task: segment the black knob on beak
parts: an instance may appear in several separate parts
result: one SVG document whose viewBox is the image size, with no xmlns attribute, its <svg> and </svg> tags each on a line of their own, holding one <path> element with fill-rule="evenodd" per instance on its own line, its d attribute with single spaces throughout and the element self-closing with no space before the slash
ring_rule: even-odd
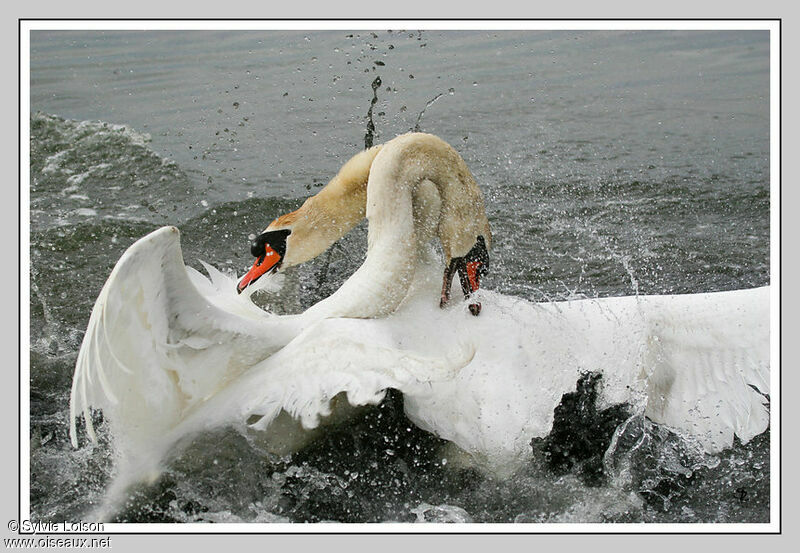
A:
<svg viewBox="0 0 800 553">
<path fill-rule="evenodd" d="M 251 248 L 250 250 L 252 255 L 257 258 L 263 256 L 265 252 L 265 246 L 268 241 L 268 233 L 265 232 L 260 235 L 254 240 L 251 243 Z"/>
</svg>

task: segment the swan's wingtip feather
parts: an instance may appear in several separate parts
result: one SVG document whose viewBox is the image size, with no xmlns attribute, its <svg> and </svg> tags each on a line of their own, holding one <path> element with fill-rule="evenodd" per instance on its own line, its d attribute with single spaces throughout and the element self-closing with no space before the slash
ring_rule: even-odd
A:
<svg viewBox="0 0 800 553">
<path fill-rule="evenodd" d="M 78 446 L 76 422 L 77 414 L 76 410 L 77 408 L 76 387 L 77 379 L 76 377 L 73 381 L 70 398 L 69 411 L 69 428 L 70 440 L 73 448 L 77 448 Z"/>
</svg>

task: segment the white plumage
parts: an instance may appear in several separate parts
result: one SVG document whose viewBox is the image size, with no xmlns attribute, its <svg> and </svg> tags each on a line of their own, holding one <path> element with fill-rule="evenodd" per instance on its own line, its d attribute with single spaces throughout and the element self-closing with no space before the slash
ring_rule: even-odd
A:
<svg viewBox="0 0 800 553">
<path fill-rule="evenodd" d="M 175 444 L 199 431 L 226 425 L 246 425 L 265 430 L 283 410 L 309 429 L 330 413 L 330 400 L 343 392 L 352 406 L 379 402 L 388 387 L 404 393 L 406 413 L 414 423 L 456 444 L 482 465 L 498 471 L 511 471 L 531 455 L 530 439 L 548 435 L 561 395 L 574 390 L 582 372 L 602 373 L 601 401 L 607 405 L 628 402 L 655 421 L 696 438 L 710 453 L 730 446 L 735 434 L 744 442 L 769 427 L 769 288 L 682 296 L 645 296 L 580 300 L 538 304 L 488 291 L 478 291 L 483 313 L 475 318 L 461 302 L 440 310 L 441 264 L 426 246 L 435 233 L 454 256 L 464 255 L 479 233 L 491 239 L 480 195 L 461 158 L 448 146 L 431 135 L 406 135 L 353 158 L 324 190 L 297 212 L 276 220 L 271 227 L 292 227 L 288 254 L 298 262 L 318 254 L 366 213 L 370 218 L 368 254 L 363 266 L 334 294 L 300 315 L 274 316 L 251 304 L 248 293 L 236 295 L 236 280 L 208 266 L 210 280 L 184 265 L 176 227 L 164 227 L 137 241 L 121 257 L 97 299 L 77 361 L 71 396 L 71 438 L 77 447 L 75 418 L 83 413 L 89 436 L 94 439 L 89 408 L 102 409 L 124 460 L 139 476 L 151 473 Z M 327 224 L 323 215 L 336 204 L 347 223 Z M 317 237 L 305 221 L 314 221 L 328 230 Z M 256 285 L 271 286 L 265 275 Z"/>
<path fill-rule="evenodd" d="M 550 433 L 554 409 L 584 371 L 603 373 L 601 400 L 608 405 L 627 401 L 641 407 L 650 418 L 696 437 L 712 453 L 731 445 L 734 433 L 745 442 L 767 428 L 770 415 L 761 392 L 769 394 L 769 288 L 705 294 L 609 298 L 537 304 L 487 291 L 479 292 L 484 308 L 480 317 L 471 316 L 463 303 L 440 310 L 436 300 L 440 276 L 436 263 L 421 263 L 408 297 L 394 314 L 382 319 L 317 319 L 302 315 L 278 317 L 258 310 L 247 297 L 235 294 L 235 278 L 212 271 L 214 282 L 183 265 L 177 229 L 165 226 L 137 242 L 120 259 L 95 305 L 76 367 L 71 400 L 72 414 L 87 413 L 90 406 L 103 409 L 122 453 L 151 470 L 180 439 L 206 429 L 247 423 L 264 429 L 282 409 L 311 428 L 328 412 L 329 400 L 343 391 L 352 405 L 377 403 L 390 386 L 404 392 L 407 415 L 419 426 L 453 442 L 489 468 L 511 470 L 530 455 L 530 439 Z M 72 440 L 77 443 L 73 417 Z"/>
</svg>

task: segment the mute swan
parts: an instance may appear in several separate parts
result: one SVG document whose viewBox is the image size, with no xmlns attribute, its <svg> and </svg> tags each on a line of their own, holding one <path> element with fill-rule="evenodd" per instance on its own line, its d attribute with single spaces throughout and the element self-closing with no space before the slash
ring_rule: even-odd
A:
<svg viewBox="0 0 800 553">
<path fill-rule="evenodd" d="M 274 221 L 252 246 L 257 262 L 241 283 L 207 265 L 210 280 L 183 264 L 178 229 L 166 226 L 137 241 L 122 255 L 96 301 L 76 364 L 70 403 L 72 445 L 77 446 L 76 416 L 83 412 L 88 434 L 94 440 L 90 407 L 102 409 L 129 471 L 140 476 L 152 472 L 175 444 L 199 431 L 229 424 L 266 429 L 283 410 L 310 429 L 330 413 L 330 400 L 343 392 L 352 406 L 379 402 L 388 387 L 404 393 L 406 413 L 414 423 L 456 444 L 484 466 L 504 474 L 531 457 L 530 439 L 550 433 L 555 407 L 586 370 L 604 374 L 599 400 L 606 405 L 628 402 L 654 420 L 695 438 L 711 453 L 730 446 L 735 434 L 744 442 L 767 429 L 770 413 L 763 394 L 769 394 L 769 288 L 682 296 L 637 296 L 537 304 L 470 286 L 473 305 L 484 304 L 481 317 L 472 317 L 478 308 L 452 305 L 444 309 L 448 275 L 424 244 L 438 235 L 450 260 L 467 256 L 482 235 L 488 247 L 491 238 L 479 194 L 460 205 L 450 190 L 473 190 L 474 182 L 457 154 L 433 136 L 407 135 L 354 157 L 329 185 L 297 211 Z M 299 315 L 277 316 L 261 311 L 249 301 L 254 282 L 269 270 L 302 262 L 320 253 L 365 215 L 369 218 L 368 256 L 363 265 L 336 293 Z M 448 155 L 440 167 L 431 169 L 425 148 L 439 149 Z"/>
<path fill-rule="evenodd" d="M 300 209 L 277 218 L 252 242 L 251 251 L 256 261 L 237 287 L 239 293 L 266 273 L 305 262 L 319 255 L 354 227 L 366 215 L 369 220 L 369 252 L 364 264 L 324 306 L 337 302 L 345 308 L 336 314 L 350 316 L 369 316 L 393 312 L 404 295 L 415 266 L 415 249 L 436 235 L 441 242 L 445 263 L 440 305 L 444 306 L 449 300 L 452 277 L 458 273 L 464 296 L 468 297 L 479 288 L 480 278 L 487 268 L 491 234 L 480 191 L 461 156 L 448 144 L 435 136 L 423 133 L 409 133 L 358 154 L 345 164 L 334 179 L 316 195 L 308 199 Z M 375 310 L 374 296 L 362 292 L 365 287 L 376 290 L 384 299 Z M 480 310 L 480 304 L 470 304 L 470 311 L 476 316 Z"/>
</svg>

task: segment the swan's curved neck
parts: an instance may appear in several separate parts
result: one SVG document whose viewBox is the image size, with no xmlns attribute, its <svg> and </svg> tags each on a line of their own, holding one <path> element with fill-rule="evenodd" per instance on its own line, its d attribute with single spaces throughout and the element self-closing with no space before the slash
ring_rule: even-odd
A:
<svg viewBox="0 0 800 553">
<path fill-rule="evenodd" d="M 332 180 L 316 195 L 307 199 L 298 210 L 278 218 L 266 230 L 276 230 L 282 228 L 291 228 L 291 234 L 287 241 L 287 250 L 284 262 L 285 267 L 299 264 L 318 256 L 349 231 L 364 218 L 367 192 L 367 184 L 372 163 L 383 146 L 376 146 L 358 154 L 349 160 Z"/>
<path fill-rule="evenodd" d="M 431 219 L 434 227 L 438 224 L 444 196 L 442 183 L 447 180 L 443 172 L 450 169 L 439 148 L 439 140 L 429 143 L 428 135 L 405 135 L 386 144 L 372 163 L 365 192 L 365 213 L 369 221 L 367 257 L 359 269 L 331 296 L 307 311 L 320 316 L 374 317 L 394 312 L 406 295 L 417 270 L 419 241 L 426 238 L 424 229 L 431 221 L 416 221 L 421 216 Z M 433 206 L 414 205 L 433 202 Z"/>
<path fill-rule="evenodd" d="M 286 265 L 293 265 L 315 257 L 346 233 L 366 215 L 369 220 L 367 257 L 361 267 L 331 296 L 306 311 L 311 317 L 374 317 L 394 312 L 407 294 L 417 270 L 420 245 L 438 234 L 446 260 L 466 255 L 475 244 L 478 236 L 483 236 L 488 244 L 491 237 L 481 195 L 464 161 L 453 148 L 437 137 L 422 133 L 408 133 L 380 146 L 362 152 L 351 159 L 328 185 L 296 211 L 275 221 L 271 227 L 277 230 L 282 222 L 293 225 L 287 241 Z"/>
</svg>

